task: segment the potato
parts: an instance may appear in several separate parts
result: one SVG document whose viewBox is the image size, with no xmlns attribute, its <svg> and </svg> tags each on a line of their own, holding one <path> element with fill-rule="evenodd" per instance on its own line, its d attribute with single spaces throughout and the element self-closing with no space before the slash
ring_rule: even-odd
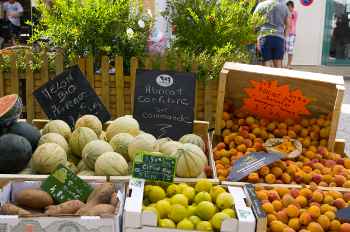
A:
<svg viewBox="0 0 350 232">
<path fill-rule="evenodd" d="M 119 199 L 116 192 L 114 192 L 111 197 L 111 199 L 110 204 L 116 207 L 119 203 Z"/>
<path fill-rule="evenodd" d="M 109 204 L 98 204 L 86 211 L 82 211 L 78 214 L 81 216 L 95 216 L 110 215 L 115 213 L 115 207 Z"/>
<path fill-rule="evenodd" d="M 26 189 L 21 191 L 16 194 L 16 203 L 21 206 L 33 209 L 43 209 L 49 206 L 54 204 L 54 201 L 51 196 L 47 192 L 37 189 Z"/>
<path fill-rule="evenodd" d="M 0 207 L 0 214 L 9 215 L 21 215 L 19 216 L 27 215 L 31 215 L 31 212 L 30 212 L 19 207 L 10 203 L 5 203 L 4 205 Z"/>
<path fill-rule="evenodd" d="M 58 205 L 54 205 L 48 206 L 46 212 L 45 210 L 45 214 L 51 216 L 55 215 L 74 214 L 85 204 L 79 200 L 71 200 L 66 202 L 65 202 Z"/>
</svg>

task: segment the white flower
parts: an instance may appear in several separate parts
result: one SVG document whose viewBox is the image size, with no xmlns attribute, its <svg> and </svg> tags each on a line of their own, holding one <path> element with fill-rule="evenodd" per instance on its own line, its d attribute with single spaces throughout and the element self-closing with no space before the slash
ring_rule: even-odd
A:
<svg viewBox="0 0 350 232">
<path fill-rule="evenodd" d="M 129 28 L 128 28 L 126 32 L 127 32 L 127 34 L 128 38 L 132 38 L 134 34 L 134 33 L 133 29 Z"/>
<path fill-rule="evenodd" d="M 150 9 L 147 9 L 147 14 L 152 18 L 153 17 L 152 12 Z"/>
<path fill-rule="evenodd" d="M 144 21 L 140 19 L 139 21 L 138 19 L 138 24 L 140 28 L 144 28 L 145 26 L 145 25 Z"/>
</svg>

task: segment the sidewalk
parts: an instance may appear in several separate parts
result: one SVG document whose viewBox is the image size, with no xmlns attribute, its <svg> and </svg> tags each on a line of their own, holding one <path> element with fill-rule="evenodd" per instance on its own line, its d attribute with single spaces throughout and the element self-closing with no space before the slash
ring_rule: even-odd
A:
<svg viewBox="0 0 350 232">
<path fill-rule="evenodd" d="M 350 79 L 346 78 L 345 81 L 345 85 L 346 89 L 343 103 L 342 108 L 339 125 L 337 133 L 337 138 L 345 139 L 346 141 L 346 153 L 350 155 Z"/>
</svg>

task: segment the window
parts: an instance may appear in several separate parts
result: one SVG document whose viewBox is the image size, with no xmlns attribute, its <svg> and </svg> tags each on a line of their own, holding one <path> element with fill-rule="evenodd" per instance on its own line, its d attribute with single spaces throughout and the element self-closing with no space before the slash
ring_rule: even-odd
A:
<svg viewBox="0 0 350 232">
<path fill-rule="evenodd" d="M 322 63 L 325 65 L 350 65 L 350 0 L 327 0 L 326 3 L 325 28 L 324 33 L 324 39 L 323 48 Z"/>
</svg>

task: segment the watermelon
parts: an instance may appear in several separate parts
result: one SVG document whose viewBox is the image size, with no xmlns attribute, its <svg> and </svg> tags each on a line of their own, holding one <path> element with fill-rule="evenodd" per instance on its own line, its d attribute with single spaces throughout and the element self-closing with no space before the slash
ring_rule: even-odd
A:
<svg viewBox="0 0 350 232">
<path fill-rule="evenodd" d="M 16 134 L 22 136 L 28 140 L 31 144 L 33 152 L 35 150 L 37 146 L 41 136 L 39 129 L 35 127 L 31 124 L 27 122 L 21 121 L 23 122 L 16 122 L 10 126 L 9 130 L 8 128 L 8 133 Z"/>
<path fill-rule="evenodd" d="M 0 173 L 5 174 L 13 173 L 17 173 L 21 171 L 26 168 L 31 158 L 32 154 L 32 149 L 31 145 L 27 139 L 21 136 L 13 134 L 7 134 L 0 137 Z"/>
<path fill-rule="evenodd" d="M 16 94 L 11 94 L 13 95 L 8 95 L 0 98 L 0 127 L 8 127 L 16 121 L 20 116 L 21 115 L 23 106 L 21 98 Z"/>
</svg>

